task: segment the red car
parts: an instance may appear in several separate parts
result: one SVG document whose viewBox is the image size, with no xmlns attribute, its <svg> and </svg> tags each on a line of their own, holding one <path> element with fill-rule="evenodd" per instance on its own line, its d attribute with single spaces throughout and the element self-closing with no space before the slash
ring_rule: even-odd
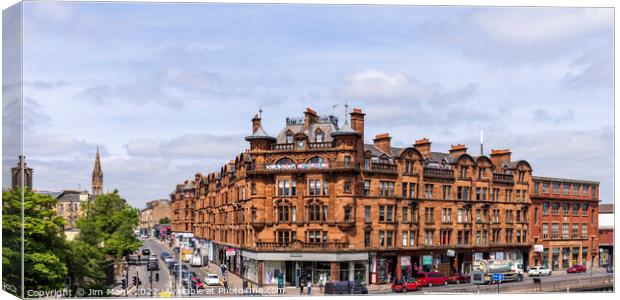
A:
<svg viewBox="0 0 620 300">
<path fill-rule="evenodd" d="M 573 265 L 573 266 L 567 269 L 567 273 L 583 273 L 587 271 L 587 268 L 583 265 Z"/>
<path fill-rule="evenodd" d="M 196 277 L 193 277 L 189 280 L 191 280 L 193 285 L 195 289 L 202 289 L 204 288 L 204 284 L 203 283 L 200 279 Z"/>
<path fill-rule="evenodd" d="M 470 277 L 461 273 L 458 273 L 458 272 L 448 277 L 447 282 L 453 284 L 457 284 L 470 282 Z"/>
<path fill-rule="evenodd" d="M 392 291 L 395 292 L 401 292 L 405 293 L 408 291 L 418 291 L 422 288 L 421 287 L 416 280 L 416 279 L 412 278 L 405 282 L 401 282 L 397 284 L 392 283 Z"/>
<path fill-rule="evenodd" d="M 416 279 L 418 283 L 422 286 L 428 286 L 430 287 L 436 285 L 447 285 L 448 283 L 448 277 L 444 276 L 442 273 L 438 272 L 422 272 L 424 273 L 419 273 L 416 275 Z"/>
</svg>

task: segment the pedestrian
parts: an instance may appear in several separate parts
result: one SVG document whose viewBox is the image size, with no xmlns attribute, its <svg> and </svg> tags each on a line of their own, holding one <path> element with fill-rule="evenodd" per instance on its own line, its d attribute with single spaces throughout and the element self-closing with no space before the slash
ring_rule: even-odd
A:
<svg viewBox="0 0 620 300">
<path fill-rule="evenodd" d="M 307 283 L 307 294 L 310 295 L 311 295 L 312 283 L 312 282 L 310 279 Z"/>
<path fill-rule="evenodd" d="M 302 279 L 301 278 L 300 287 L 300 295 L 303 295 L 304 285 L 306 284 L 304 280 Z"/>
<path fill-rule="evenodd" d="M 227 293 L 228 290 L 228 281 L 226 277 L 223 278 L 223 283 L 224 289 Z"/>
</svg>

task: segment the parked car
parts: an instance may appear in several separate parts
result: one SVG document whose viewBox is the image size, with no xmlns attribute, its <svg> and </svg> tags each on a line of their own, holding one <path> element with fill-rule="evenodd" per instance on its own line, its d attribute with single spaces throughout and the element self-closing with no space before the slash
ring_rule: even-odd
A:
<svg viewBox="0 0 620 300">
<path fill-rule="evenodd" d="M 218 275 L 216 274 L 207 274 L 207 275 L 205 278 L 205 282 L 207 286 L 217 286 L 221 285 L 221 281 Z"/>
<path fill-rule="evenodd" d="M 368 294 L 368 289 L 359 282 L 351 281 L 333 281 L 326 283 L 324 288 L 325 294 Z"/>
<path fill-rule="evenodd" d="M 169 270 L 172 276 L 176 276 L 179 270 L 179 263 L 177 262 L 175 262 L 170 265 Z M 187 272 L 188 270 L 188 269 L 187 265 L 181 265 L 181 271 L 183 272 Z"/>
<path fill-rule="evenodd" d="M 441 273 L 439 272 L 424 272 L 416 274 L 416 278 L 417 282 L 422 286 L 426 286 L 430 287 L 436 285 L 447 285 L 448 283 L 448 278 Z"/>
<path fill-rule="evenodd" d="M 197 277 L 191 277 L 190 279 L 193 284 L 193 288 L 196 289 L 203 289 L 204 287 L 204 285 L 202 281 Z"/>
<path fill-rule="evenodd" d="M 401 292 L 405 293 L 408 291 L 418 291 L 422 288 L 421 287 L 415 278 L 411 278 L 406 281 L 402 282 L 402 281 L 396 284 L 392 282 L 392 287 L 391 287 L 393 292 Z"/>
<path fill-rule="evenodd" d="M 532 266 L 528 272 L 529 277 L 530 276 L 550 276 L 552 275 L 552 271 L 547 267 L 543 266 L 534 266 L 533 268 Z"/>
<path fill-rule="evenodd" d="M 448 277 L 447 281 L 451 284 L 457 284 L 470 282 L 470 276 L 457 272 L 452 275 Z"/>
<path fill-rule="evenodd" d="M 169 253 L 165 252 L 163 252 L 160 256 L 163 261 L 167 263 L 170 263 L 175 261 L 175 260 Z"/>
<path fill-rule="evenodd" d="M 567 273 L 582 273 L 587 271 L 587 268 L 583 265 L 574 265 L 567 269 Z"/>
<path fill-rule="evenodd" d="M 150 249 L 146 248 L 144 248 L 141 250 L 141 254 L 144 256 L 147 256 L 151 254 L 151 253 Z"/>
</svg>

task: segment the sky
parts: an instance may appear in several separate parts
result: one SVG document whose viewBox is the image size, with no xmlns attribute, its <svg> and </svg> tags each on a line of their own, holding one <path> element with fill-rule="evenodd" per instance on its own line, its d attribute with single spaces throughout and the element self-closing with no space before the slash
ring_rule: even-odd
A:
<svg viewBox="0 0 620 300">
<path fill-rule="evenodd" d="M 105 190 L 117 189 L 133 206 L 142 207 L 146 201 L 168 197 L 177 184 L 199 172 L 211 173 L 249 146 L 243 137 L 250 133 L 252 116 L 262 107 L 264 129 L 273 136 L 283 128 L 286 116 L 301 116 L 307 106 L 322 114 L 334 113 L 343 120 L 345 102 L 366 112 L 366 143 L 379 133 L 389 132 L 394 146 L 407 146 L 424 136 L 432 140 L 432 151 L 446 152 L 452 144 L 466 143 L 470 152 L 478 156 L 480 129 L 484 130 L 485 150 L 510 148 L 514 159 L 524 159 L 531 163 L 535 175 L 601 181 L 600 198 L 605 202 L 613 202 L 613 9 L 437 6 L 249 5 L 193 3 L 114 3 L 24 2 L 24 146 L 28 164 L 35 169 L 34 184 L 40 190 L 89 189 L 96 146 L 100 146 Z"/>
</svg>

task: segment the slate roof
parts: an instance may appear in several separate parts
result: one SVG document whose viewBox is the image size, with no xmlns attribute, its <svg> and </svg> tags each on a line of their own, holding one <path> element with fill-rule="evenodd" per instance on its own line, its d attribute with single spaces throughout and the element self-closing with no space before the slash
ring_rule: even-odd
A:
<svg viewBox="0 0 620 300">
<path fill-rule="evenodd" d="M 259 139 L 267 139 L 273 141 L 277 140 L 276 139 L 268 134 L 262 127 L 263 126 L 259 126 L 257 130 L 253 133 L 250 135 L 245 137 L 245 140 L 248 141 Z"/>
<path fill-rule="evenodd" d="M 340 128 L 336 131 L 331 133 L 331 136 L 335 136 L 354 135 L 360 136 L 362 135 L 358 132 L 352 129 L 348 123 L 349 122 L 345 122 L 341 128 Z"/>
<path fill-rule="evenodd" d="M 280 132 L 277 136 L 276 140 L 278 144 L 286 144 L 286 133 L 290 130 L 294 135 L 298 133 L 303 133 L 309 137 L 309 142 L 315 142 L 316 130 L 319 129 L 324 133 L 323 142 L 329 142 L 333 141 L 331 134 L 337 131 L 338 129 L 333 123 L 329 122 L 310 123 L 309 130 L 304 131 L 304 124 L 296 124 L 286 125 Z"/>
</svg>

